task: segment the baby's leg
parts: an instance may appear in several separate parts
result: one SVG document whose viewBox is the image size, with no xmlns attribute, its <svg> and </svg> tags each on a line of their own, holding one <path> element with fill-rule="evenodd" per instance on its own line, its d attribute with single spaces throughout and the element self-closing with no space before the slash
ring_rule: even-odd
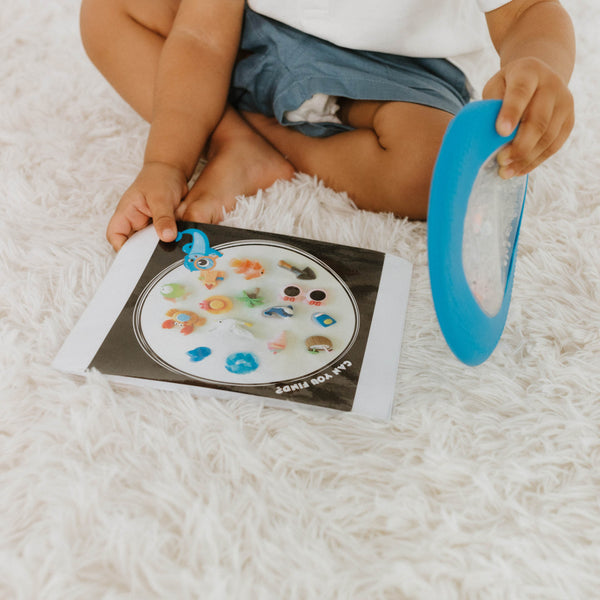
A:
<svg viewBox="0 0 600 600">
<path fill-rule="evenodd" d="M 256 113 L 245 113 L 244 117 L 290 161 L 298 171 L 316 175 L 335 190 L 347 192 L 359 208 L 377 211 L 389 211 L 399 216 L 420 219 L 426 219 L 430 179 L 442 138 L 452 115 L 447 112 L 421 105 L 401 102 L 345 101 L 341 109 L 341 120 L 357 129 L 324 138 L 309 137 Z"/>
<path fill-rule="evenodd" d="M 164 42 L 170 31 L 180 4 L 179 0 L 83 0 L 81 11 L 81 32 L 84 46 L 92 61 L 123 98 L 147 121 L 152 121 L 154 86 L 160 55 Z M 236 195 L 254 195 L 259 189 L 268 187 L 278 179 L 293 177 L 293 167 L 264 139 L 259 135 L 231 108 L 224 106 L 224 115 L 211 136 L 206 153 L 209 163 L 181 206 L 177 216 L 192 220 L 205 221 L 220 221 L 224 209 L 234 208 Z"/>
<path fill-rule="evenodd" d="M 226 213 L 235 207 L 237 195 L 253 196 L 260 189 L 266 189 L 279 179 L 291 179 L 295 172 L 294 167 L 264 138 L 251 128 L 233 108 L 227 107 L 224 116 L 212 135 L 206 154 L 207 164 L 188 194 L 176 211 L 176 217 L 182 220 L 209 223 L 219 223 Z"/>
<path fill-rule="evenodd" d="M 154 85 L 160 53 L 165 39 L 170 31 L 179 6 L 179 0 L 82 0 L 80 22 L 82 40 L 87 54 L 95 65 L 127 103 L 147 121 L 151 122 Z"/>
</svg>

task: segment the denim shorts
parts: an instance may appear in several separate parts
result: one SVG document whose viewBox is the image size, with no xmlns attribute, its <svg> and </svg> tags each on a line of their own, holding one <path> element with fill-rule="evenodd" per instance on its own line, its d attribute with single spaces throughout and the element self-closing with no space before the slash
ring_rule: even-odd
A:
<svg viewBox="0 0 600 600">
<path fill-rule="evenodd" d="M 314 137 L 324 137 L 353 128 L 341 123 L 328 123 L 291 122 L 286 119 L 285 114 L 296 109 L 316 93 L 352 99 L 408 102 L 432 107 L 455 114 L 470 100 L 466 79 L 462 71 L 445 59 L 404 57 L 386 53 L 351 50 L 337 46 L 246 9 L 240 49 L 242 58 L 237 62 L 232 75 L 230 102 L 238 109 L 276 117 L 279 122 Z"/>
</svg>

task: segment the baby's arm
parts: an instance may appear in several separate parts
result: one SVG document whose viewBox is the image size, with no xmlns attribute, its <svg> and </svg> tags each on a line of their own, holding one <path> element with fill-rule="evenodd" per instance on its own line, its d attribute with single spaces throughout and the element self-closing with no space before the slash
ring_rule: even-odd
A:
<svg viewBox="0 0 600 600">
<path fill-rule="evenodd" d="M 220 120 L 225 109 L 231 74 L 239 45 L 244 7 L 244 0 L 181 0 L 172 28 L 164 43 L 159 62 L 155 85 L 152 120 L 144 158 L 144 164 L 137 178 L 121 199 L 108 226 L 107 238 L 117 251 L 134 232 L 144 227 L 152 220 L 159 236 L 163 241 L 174 241 L 177 232 L 174 213 L 182 198 L 187 192 L 187 182 L 210 135 Z"/>
<path fill-rule="evenodd" d="M 486 85 L 483 92 L 483 98 L 501 98 L 503 102 L 496 126 L 500 135 L 508 135 L 521 122 L 519 131 L 513 142 L 498 154 L 499 174 L 506 178 L 527 173 L 557 151 L 564 143 L 572 129 L 574 122 L 573 100 L 567 85 L 573 69 L 575 54 L 575 42 L 572 24 L 568 15 L 557 0 L 515 0 L 486 15 L 490 34 L 501 60 L 501 69 Z"/>
</svg>

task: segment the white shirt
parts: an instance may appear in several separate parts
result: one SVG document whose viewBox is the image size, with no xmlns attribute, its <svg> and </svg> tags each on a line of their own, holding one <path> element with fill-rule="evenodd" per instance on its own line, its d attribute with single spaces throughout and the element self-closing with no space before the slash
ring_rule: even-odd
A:
<svg viewBox="0 0 600 600">
<path fill-rule="evenodd" d="M 488 71 L 490 67 L 490 51 L 492 47 L 483 13 L 507 4 L 507 0 L 272 0 L 248 0 L 248 5 L 256 12 L 343 47 L 425 58 L 434 57 L 448 59 L 462 70 L 471 84 L 476 88 L 483 85 L 481 61 L 487 59 Z"/>
</svg>

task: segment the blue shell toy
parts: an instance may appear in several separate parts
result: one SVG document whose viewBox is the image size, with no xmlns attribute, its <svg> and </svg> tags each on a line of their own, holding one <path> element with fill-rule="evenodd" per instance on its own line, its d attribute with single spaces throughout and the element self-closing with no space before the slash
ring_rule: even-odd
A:
<svg viewBox="0 0 600 600">
<path fill-rule="evenodd" d="M 434 306 L 442 332 L 451 350 L 460 360 L 469 365 L 477 365 L 486 360 L 497 346 L 504 328 L 511 299 L 518 240 L 527 186 L 527 176 L 504 180 L 498 175 L 497 152 L 515 137 L 517 129 L 505 138 L 496 132 L 495 125 L 501 105 L 500 99 L 468 103 L 452 120 L 444 137 L 434 170 L 430 193 L 427 225 L 429 269 Z"/>
</svg>

